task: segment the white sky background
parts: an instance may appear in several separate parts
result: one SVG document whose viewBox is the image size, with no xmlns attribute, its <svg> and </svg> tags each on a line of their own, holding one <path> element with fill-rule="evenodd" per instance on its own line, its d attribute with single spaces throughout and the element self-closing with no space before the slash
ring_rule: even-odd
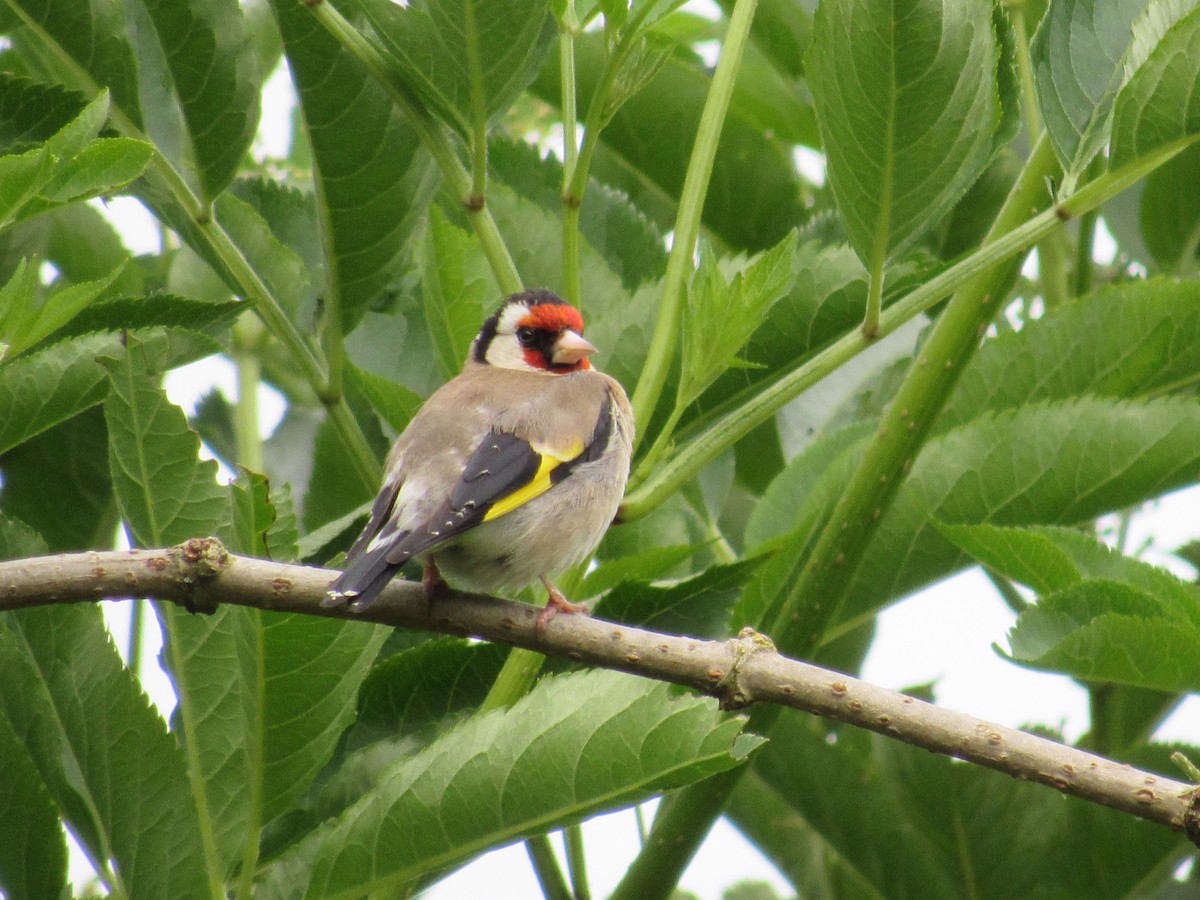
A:
<svg viewBox="0 0 1200 900">
<path fill-rule="evenodd" d="M 1024 670 L 1003 660 L 991 647 L 1005 644 L 1005 635 L 1016 619 L 978 568 L 941 583 L 883 612 L 861 677 L 894 690 L 933 682 L 938 704 L 1016 728 L 1033 722 L 1061 729 L 1073 740 L 1088 729 L 1087 693 L 1068 678 Z M 783 897 L 792 895 L 786 881 L 727 821 L 721 820 L 679 884 L 704 900 L 718 900 L 726 888 L 742 879 L 766 879 Z M 1128 546 L 1151 545 L 1144 558 L 1189 578 L 1195 575 L 1186 564 L 1166 552 L 1200 536 L 1200 489 L 1193 488 L 1162 499 L 1134 517 Z M 426 895 L 434 900 L 481 897 L 521 898 L 541 896 L 522 844 L 492 852 L 432 888 Z M 607 896 L 638 851 L 637 826 L 632 812 L 624 811 L 590 821 L 584 827 L 589 879 L 595 897 Z M 271 77 L 264 92 L 263 119 L 253 152 L 260 158 L 285 156 L 290 138 L 293 97 L 287 72 L 282 68 Z M 198 398 L 216 384 L 231 400 L 237 398 L 234 371 L 227 359 L 215 357 L 170 373 L 166 381 L 169 397 L 190 412 Z M 100 208 L 112 219 L 133 252 L 157 252 L 160 240 L 152 217 L 133 199 L 117 199 Z M 157 663 L 162 639 L 151 626 L 143 648 L 143 668 L 146 691 L 166 715 L 174 705 L 173 690 Z M 1191 696 L 1158 732 L 1158 738 L 1200 744 L 1200 700 Z M 264 437 L 272 431 L 284 412 L 283 398 L 265 385 L 259 396 Z M 103 604 L 119 647 L 127 645 L 128 604 Z M 803 149 L 796 154 L 798 168 L 812 180 L 824 179 L 821 155 Z M 1116 249 L 1111 237 L 1102 228 L 1096 254 L 1099 262 L 1110 262 Z M 91 870 L 76 852 L 71 872 L 77 885 L 86 881 Z M 1036 259 L 1027 263 L 1027 272 L 1034 275 Z M 653 805 L 645 809 L 648 822 Z"/>
</svg>

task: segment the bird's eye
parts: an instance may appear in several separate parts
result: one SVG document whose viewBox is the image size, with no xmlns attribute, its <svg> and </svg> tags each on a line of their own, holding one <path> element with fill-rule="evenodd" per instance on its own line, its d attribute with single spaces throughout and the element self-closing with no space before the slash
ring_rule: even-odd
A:
<svg viewBox="0 0 1200 900">
<path fill-rule="evenodd" d="M 516 335 L 520 344 L 524 347 L 530 347 L 535 343 L 536 335 L 536 331 L 533 327 L 523 326 L 516 329 Z"/>
</svg>

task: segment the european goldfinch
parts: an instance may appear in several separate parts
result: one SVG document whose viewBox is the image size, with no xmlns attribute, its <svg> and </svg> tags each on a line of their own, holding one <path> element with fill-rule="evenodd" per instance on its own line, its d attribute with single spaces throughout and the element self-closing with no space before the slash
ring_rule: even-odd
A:
<svg viewBox="0 0 1200 900">
<path fill-rule="evenodd" d="M 348 553 L 344 571 L 332 582 L 324 605 L 347 603 L 355 611 L 369 606 L 401 566 L 414 557 L 423 563 L 425 592 L 431 600 L 444 574 L 454 586 L 487 593 L 516 591 L 540 579 L 548 592 L 547 606 L 536 623 L 540 631 L 557 610 L 579 612 L 587 607 L 569 603 L 549 579 L 591 556 L 616 513 L 629 473 L 634 423 L 626 393 L 617 381 L 591 368 L 588 357 L 596 348 L 584 339 L 581 313 L 548 290 L 529 290 L 510 296 L 482 326 L 460 374 L 432 394 L 398 439 L 388 458 L 383 484 L 364 530 Z"/>
</svg>

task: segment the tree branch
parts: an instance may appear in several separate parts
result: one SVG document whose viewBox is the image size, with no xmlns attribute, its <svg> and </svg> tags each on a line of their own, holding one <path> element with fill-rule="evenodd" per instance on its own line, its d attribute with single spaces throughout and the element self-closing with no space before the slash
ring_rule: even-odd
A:
<svg viewBox="0 0 1200 900">
<path fill-rule="evenodd" d="M 430 606 L 420 584 L 395 580 L 372 607 L 360 613 L 320 607 L 333 571 L 231 555 L 212 537 L 161 550 L 92 552 L 0 562 L 0 610 L 128 597 L 149 597 L 182 605 L 194 612 L 213 612 L 221 602 L 274 611 L 310 614 L 476 637 L 690 687 L 719 699 L 724 709 L 739 709 L 756 702 L 774 703 L 844 722 L 938 753 L 952 756 L 1119 810 L 1184 833 L 1200 846 L 1200 800 L 1194 787 L 1037 736 L 941 708 L 918 699 L 780 655 L 770 640 L 748 628 L 728 641 L 708 641 L 652 632 L 579 616 L 559 616 L 539 635 L 534 624 L 540 610 L 527 604 L 444 589 Z"/>
</svg>

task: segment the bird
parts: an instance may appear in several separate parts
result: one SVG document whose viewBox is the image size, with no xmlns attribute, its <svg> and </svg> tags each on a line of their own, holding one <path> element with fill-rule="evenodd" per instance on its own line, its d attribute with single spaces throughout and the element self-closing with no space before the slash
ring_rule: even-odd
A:
<svg viewBox="0 0 1200 900">
<path fill-rule="evenodd" d="M 429 603 L 445 580 L 459 588 L 485 593 L 515 592 L 540 580 L 548 600 L 535 625 L 539 635 L 557 612 L 587 612 L 586 605 L 569 602 L 551 578 L 590 558 L 616 515 L 628 479 L 635 424 L 628 397 L 618 381 L 592 367 L 588 357 L 597 349 L 584 338 L 581 312 L 548 289 L 528 289 L 508 296 L 482 324 L 459 374 L 434 391 L 400 435 L 388 456 L 381 488 L 362 533 L 348 552 L 342 573 L 332 581 L 322 605 L 360 611 L 370 606 L 400 568 L 411 559 L 423 564 L 422 583 Z"/>
</svg>

